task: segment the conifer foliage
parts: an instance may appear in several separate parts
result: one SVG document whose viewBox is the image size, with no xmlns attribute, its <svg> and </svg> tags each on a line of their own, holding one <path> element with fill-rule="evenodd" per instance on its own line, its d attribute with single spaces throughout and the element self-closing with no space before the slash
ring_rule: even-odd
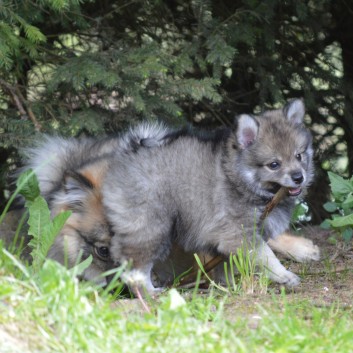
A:
<svg viewBox="0 0 353 353">
<path fill-rule="evenodd" d="M 38 132 L 58 132 L 65 135 L 96 134 L 118 130 L 141 119 L 163 119 L 175 124 L 191 123 L 212 126 L 231 123 L 236 113 L 249 113 L 280 104 L 289 98 L 303 97 L 309 111 L 319 153 L 326 161 L 345 153 L 353 156 L 353 125 L 350 121 L 353 96 L 346 93 L 352 85 L 353 69 L 343 60 L 350 51 L 349 33 L 344 25 L 351 22 L 352 7 L 349 2 L 328 0 L 316 1 L 245 0 L 135 1 L 126 0 L 108 1 L 80 0 L 5 0 L 0 2 L 0 144 L 1 160 L 6 169 L 17 160 L 17 148 L 31 143 Z M 353 169 L 353 157 L 348 167 Z"/>
</svg>

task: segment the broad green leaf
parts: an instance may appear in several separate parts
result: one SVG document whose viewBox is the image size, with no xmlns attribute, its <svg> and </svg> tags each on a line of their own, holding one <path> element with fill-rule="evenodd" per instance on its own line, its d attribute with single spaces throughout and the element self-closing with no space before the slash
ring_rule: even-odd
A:
<svg viewBox="0 0 353 353">
<path fill-rule="evenodd" d="M 352 228 L 348 228 L 346 229 L 342 232 L 342 236 L 345 241 L 350 241 L 352 238 L 353 234 L 353 230 Z"/>
<path fill-rule="evenodd" d="M 55 238 L 62 228 L 68 218 L 71 214 L 71 211 L 66 211 L 59 214 L 51 221 L 49 208 L 45 200 L 42 196 L 39 196 L 33 201 L 26 203 L 29 209 L 29 221 L 28 219 L 29 229 L 28 233 L 33 237 L 29 243 L 29 246 L 33 249 L 31 253 L 33 260 L 33 267 L 36 273 L 41 266 L 54 242 Z"/>
<path fill-rule="evenodd" d="M 50 249 L 54 242 L 56 237 L 60 231 L 71 214 L 71 211 L 66 211 L 59 213 L 44 229 L 45 233 L 41 240 L 41 251 L 43 256 L 46 257 Z"/>
<path fill-rule="evenodd" d="M 353 206 L 353 196 L 351 193 L 342 204 L 343 207 L 346 208 L 352 208 Z"/>
<path fill-rule="evenodd" d="M 52 222 L 50 229 L 50 235 L 52 235 L 56 236 L 60 231 L 64 225 L 65 223 L 72 213 L 71 211 L 64 211 L 55 216 L 55 217 Z"/>
<path fill-rule="evenodd" d="M 338 227 L 353 226 L 353 214 L 351 214 L 346 216 L 340 217 L 338 217 L 330 221 L 331 225 L 334 227 Z"/>
<path fill-rule="evenodd" d="M 32 201 L 35 199 L 40 195 L 40 191 L 39 187 L 38 180 L 34 172 L 30 169 L 21 174 L 16 183 L 16 185 L 20 190 L 20 194 L 21 194 L 26 198 L 24 199 Z"/>
<path fill-rule="evenodd" d="M 334 173 L 328 171 L 328 175 L 330 180 L 331 189 L 335 197 L 343 196 L 353 192 L 353 183 L 349 180 L 345 179 L 338 175 Z"/>
<path fill-rule="evenodd" d="M 28 221 L 29 227 L 29 234 L 33 236 L 34 238 L 39 239 L 43 236 L 44 231 L 47 228 L 51 221 L 50 216 L 50 212 L 47 204 L 45 200 L 42 196 L 38 196 L 35 200 L 30 203 L 29 210 L 29 214 L 30 216 Z M 32 241 L 28 244 L 31 245 Z"/>
<path fill-rule="evenodd" d="M 32 248 L 31 255 L 33 259 L 33 267 L 35 271 L 39 269 L 40 266 L 44 260 L 46 255 L 42 250 L 42 246 L 43 240 L 47 235 L 47 230 L 51 222 L 50 217 L 50 212 L 47 204 L 45 200 L 42 196 L 38 196 L 36 199 L 28 204 L 29 212 L 29 218 L 28 222 L 29 226 L 28 234 L 33 236 L 28 245 Z"/>
<path fill-rule="evenodd" d="M 56 237 L 71 214 L 71 211 L 66 211 L 59 214 L 51 221 L 51 215 L 46 201 L 40 194 L 40 192 L 37 177 L 31 169 L 21 174 L 17 181 L 17 186 L 20 190 L 20 193 L 25 197 L 26 201 L 25 205 L 29 211 L 28 226 L 29 224 L 28 234 L 32 236 L 32 240 L 28 244 L 32 250 L 31 255 L 33 259 L 32 265 L 34 272 L 38 272 L 46 257 L 50 248 L 53 244 Z"/>
<path fill-rule="evenodd" d="M 334 202 L 328 202 L 323 205 L 323 206 L 326 211 L 331 212 L 335 212 L 337 209 L 337 204 Z"/>
</svg>

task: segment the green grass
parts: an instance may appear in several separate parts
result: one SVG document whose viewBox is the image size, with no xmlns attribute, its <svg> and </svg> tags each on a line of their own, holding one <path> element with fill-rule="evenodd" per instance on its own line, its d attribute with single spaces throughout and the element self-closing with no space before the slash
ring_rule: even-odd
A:
<svg viewBox="0 0 353 353">
<path fill-rule="evenodd" d="M 72 272 L 48 259 L 35 275 L 29 273 L 23 265 L 1 248 L 0 263 L 1 267 L 0 286 L 0 352 L 71 352 L 169 352 L 345 352 L 351 352 L 353 345 L 353 317 L 351 309 L 345 310 L 336 305 L 329 307 L 314 307 L 308 302 L 287 303 L 285 294 L 270 299 L 264 307 L 253 305 L 246 310 L 237 302 L 246 295 L 225 295 L 217 289 L 202 295 L 193 290 L 182 297 L 175 289 L 163 294 L 160 298 L 146 301 L 151 312 L 147 313 L 137 300 L 118 300 L 91 284 L 77 281 Z"/>
<path fill-rule="evenodd" d="M 72 353 L 148 352 L 157 353 L 251 352 L 301 352 L 353 352 L 353 308 L 336 305 L 316 307 L 310 302 L 288 297 L 284 294 L 270 296 L 267 282 L 258 274 L 250 257 L 245 256 L 246 249 L 240 250 L 229 268 L 231 279 L 225 287 L 211 283 L 211 290 L 203 294 L 196 289 L 181 294 L 173 288 L 156 299 L 121 299 L 115 294 L 86 282 L 79 282 L 76 277 L 77 273 L 89 264 L 89 259 L 70 270 L 53 261 L 45 259 L 47 244 L 41 240 L 41 230 L 46 224 L 37 223 L 38 232 L 33 232 L 38 244 L 32 247 L 32 255 L 41 257 L 40 266 L 27 265 L 18 259 L 18 246 L 11 248 L 16 256 L 5 250 L 0 241 L 0 353 L 34 352 L 53 353 L 65 352 Z M 30 216 L 35 219 L 36 211 L 46 212 L 44 205 L 40 207 L 34 202 L 29 204 Z M 111 288 L 116 287 L 119 293 L 118 270 Z M 235 269 L 240 275 L 234 280 Z M 34 179 L 28 179 L 32 184 Z"/>
</svg>

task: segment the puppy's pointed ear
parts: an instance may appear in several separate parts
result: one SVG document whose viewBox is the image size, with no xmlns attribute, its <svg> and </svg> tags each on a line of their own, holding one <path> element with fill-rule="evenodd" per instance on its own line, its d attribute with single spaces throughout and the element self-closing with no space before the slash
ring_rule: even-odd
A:
<svg viewBox="0 0 353 353">
<path fill-rule="evenodd" d="M 65 202 L 69 208 L 76 209 L 82 207 L 89 194 L 89 193 L 93 191 L 94 187 L 91 182 L 80 173 L 67 173 L 64 178 L 64 185 L 63 185 L 65 193 Z"/>
<path fill-rule="evenodd" d="M 303 123 L 303 121 L 305 113 L 305 106 L 303 100 L 299 99 L 295 99 L 290 102 L 283 108 L 283 112 L 286 118 L 290 121 L 297 125 L 299 125 Z"/>
<path fill-rule="evenodd" d="M 239 144 L 240 148 L 245 149 L 251 145 L 252 144 L 253 144 L 257 137 L 258 133 L 258 123 L 252 116 L 244 114 L 240 115 L 237 119 L 238 122 L 236 134 L 237 138 L 238 146 Z"/>
<path fill-rule="evenodd" d="M 77 209 L 81 208 L 89 196 L 95 195 L 95 197 L 100 197 L 100 190 L 103 178 L 106 171 L 109 165 L 109 159 L 103 159 L 99 161 L 94 161 L 84 166 L 75 172 L 71 172 L 66 174 L 64 178 L 64 183 L 63 187 L 65 192 L 65 202 L 68 207 L 72 209 Z"/>
</svg>

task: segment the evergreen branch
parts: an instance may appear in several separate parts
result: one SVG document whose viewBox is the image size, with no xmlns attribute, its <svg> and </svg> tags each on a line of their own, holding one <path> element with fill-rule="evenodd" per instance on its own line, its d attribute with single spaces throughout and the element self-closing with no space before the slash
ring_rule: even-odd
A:
<svg viewBox="0 0 353 353">
<path fill-rule="evenodd" d="M 11 85 L 9 83 L 2 79 L 0 79 L 0 85 L 4 87 L 4 89 L 8 91 L 12 97 L 13 101 L 17 108 L 23 120 L 28 120 L 30 119 L 33 123 L 35 127 L 36 131 L 41 131 L 42 127 L 30 107 L 26 107 L 27 111 L 25 108 L 26 104 L 26 102 L 22 94 L 18 88 Z"/>
<path fill-rule="evenodd" d="M 30 119 L 33 123 L 35 127 L 35 130 L 39 132 L 40 131 L 42 130 L 42 127 L 40 123 L 34 114 L 31 108 L 28 105 L 26 106 L 28 115 Z M 16 89 L 18 95 L 24 104 L 26 104 L 26 101 L 22 94 L 18 88 L 17 86 Z"/>
</svg>

